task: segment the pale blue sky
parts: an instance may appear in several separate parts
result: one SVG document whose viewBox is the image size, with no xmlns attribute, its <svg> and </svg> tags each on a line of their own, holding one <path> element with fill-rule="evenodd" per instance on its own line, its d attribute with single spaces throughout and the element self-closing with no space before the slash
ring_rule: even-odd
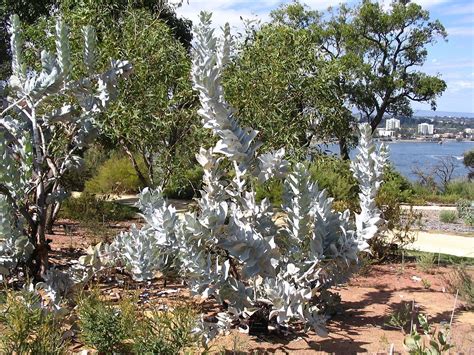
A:
<svg viewBox="0 0 474 355">
<path fill-rule="evenodd" d="M 440 41 L 428 49 L 429 55 L 423 70 L 431 75 L 439 73 L 448 85 L 448 89 L 438 101 L 438 111 L 465 112 L 474 113 L 474 0 L 457 0 L 453 1 L 439 0 L 418 0 L 414 1 L 430 11 L 431 18 L 440 20 L 446 28 L 448 33 L 448 42 Z M 235 32 L 243 28 L 241 17 L 248 19 L 259 18 L 262 22 L 268 20 L 268 13 L 283 3 L 288 3 L 292 0 L 283 1 L 279 0 L 210 0 L 190 0 L 188 5 L 185 0 L 182 7 L 177 10 L 179 14 L 196 21 L 201 10 L 210 11 L 214 13 L 213 19 L 217 26 L 222 25 L 226 22 L 230 23 Z M 330 6 L 337 6 L 341 1 L 323 0 L 301 1 L 316 10 L 323 10 Z M 413 109 L 430 109 L 429 105 L 414 103 Z"/>
</svg>

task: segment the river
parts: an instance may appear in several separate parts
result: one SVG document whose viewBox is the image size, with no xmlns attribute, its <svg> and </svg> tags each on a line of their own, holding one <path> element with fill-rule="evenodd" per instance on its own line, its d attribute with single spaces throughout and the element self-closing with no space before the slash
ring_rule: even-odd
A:
<svg viewBox="0 0 474 355">
<path fill-rule="evenodd" d="M 455 165 L 454 177 L 459 178 L 467 176 L 468 172 L 463 163 L 463 156 L 465 152 L 474 149 L 474 142 L 470 141 L 464 141 L 460 142 L 454 141 L 444 141 L 442 145 L 434 142 L 425 142 L 404 141 L 400 142 L 389 142 L 385 143 L 389 146 L 390 155 L 390 159 L 398 171 L 403 175 L 414 182 L 417 178 L 413 172 L 413 168 L 418 167 L 427 173 L 443 159 L 447 157 L 453 157 Z M 327 150 L 332 153 L 339 154 L 339 149 L 337 145 L 332 144 L 327 146 Z M 355 156 L 356 152 L 354 149 L 351 153 L 351 157 Z"/>
</svg>

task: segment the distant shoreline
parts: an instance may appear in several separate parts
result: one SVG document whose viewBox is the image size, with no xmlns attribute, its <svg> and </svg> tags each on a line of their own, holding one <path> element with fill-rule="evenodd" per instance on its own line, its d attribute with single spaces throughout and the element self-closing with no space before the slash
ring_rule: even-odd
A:
<svg viewBox="0 0 474 355">
<path fill-rule="evenodd" d="M 461 143 L 474 143 L 474 141 L 470 140 L 461 140 L 461 141 L 454 139 L 443 139 L 439 141 L 431 140 L 425 140 L 409 139 L 405 139 L 389 140 L 377 139 L 378 142 L 395 143 L 438 143 L 438 145 L 441 141 L 442 145 L 444 143 L 450 142 Z"/>
</svg>

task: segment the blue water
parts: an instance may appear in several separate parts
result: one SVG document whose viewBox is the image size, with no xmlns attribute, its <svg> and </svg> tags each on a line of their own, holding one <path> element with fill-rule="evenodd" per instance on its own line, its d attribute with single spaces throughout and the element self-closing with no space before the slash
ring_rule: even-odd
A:
<svg viewBox="0 0 474 355">
<path fill-rule="evenodd" d="M 441 144 L 429 142 L 389 142 L 385 143 L 389 146 L 390 155 L 390 159 L 398 171 L 403 175 L 413 181 L 417 180 L 416 175 L 413 174 L 413 168 L 418 167 L 428 172 L 437 164 L 439 164 L 439 159 L 446 157 L 453 157 L 455 161 L 454 177 L 460 178 L 465 176 L 469 173 L 463 163 L 463 156 L 465 152 L 474 149 L 474 142 L 466 142 L 446 141 Z M 339 149 L 337 145 L 328 145 L 327 150 L 335 154 L 339 154 Z M 355 150 L 351 152 L 351 158 L 356 154 Z"/>
</svg>

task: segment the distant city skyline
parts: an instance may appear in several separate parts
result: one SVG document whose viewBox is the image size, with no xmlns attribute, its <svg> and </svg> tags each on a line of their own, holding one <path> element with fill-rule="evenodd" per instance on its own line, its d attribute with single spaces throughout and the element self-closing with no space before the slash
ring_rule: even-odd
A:
<svg viewBox="0 0 474 355">
<path fill-rule="evenodd" d="M 438 99 L 437 111 L 457 112 L 474 114 L 474 2 L 470 0 L 457 0 L 453 1 L 441 0 L 414 0 L 429 11 L 431 19 L 439 19 L 445 27 L 448 33 L 448 42 L 441 40 L 432 46 L 428 47 L 429 54 L 425 64 L 421 70 L 431 75 L 441 74 L 441 78 L 447 82 L 448 88 L 442 97 Z M 211 11 L 214 15 L 213 20 L 217 27 L 221 26 L 226 22 L 230 23 L 234 34 L 244 27 L 241 18 L 248 19 L 258 19 L 263 22 L 268 21 L 270 11 L 276 9 L 280 4 L 291 3 L 291 0 L 282 1 L 272 0 L 251 1 L 247 0 L 185 0 L 182 7 L 177 10 L 178 14 L 191 19 L 195 24 L 198 20 L 198 15 L 201 10 Z M 337 6 L 341 1 L 326 0 L 309 0 L 301 2 L 316 10 L 324 10 L 329 6 Z M 430 110 L 430 104 L 411 103 L 414 111 L 425 110 Z M 353 4 L 357 1 L 343 1 L 342 2 Z M 389 4 L 391 1 L 384 0 L 383 4 Z"/>
</svg>

